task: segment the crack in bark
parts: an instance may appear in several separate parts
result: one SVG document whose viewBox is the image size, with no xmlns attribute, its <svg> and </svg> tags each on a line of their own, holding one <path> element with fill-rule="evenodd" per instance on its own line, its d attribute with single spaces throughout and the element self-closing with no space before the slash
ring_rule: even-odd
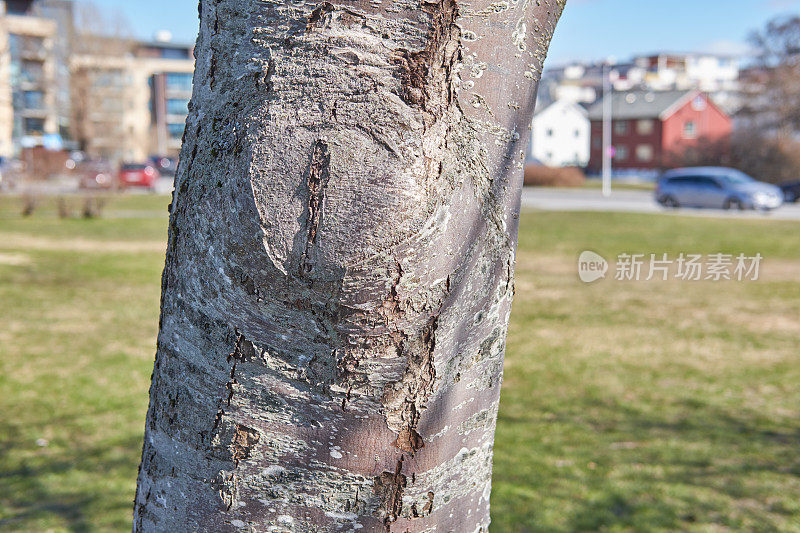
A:
<svg viewBox="0 0 800 533">
<path fill-rule="evenodd" d="M 261 441 L 261 435 L 257 430 L 236 422 L 232 424 L 225 420 L 226 408 L 230 408 L 237 384 L 236 371 L 238 363 L 255 359 L 259 352 L 253 343 L 247 340 L 238 330 L 234 329 L 236 338 L 233 351 L 227 356 L 227 361 L 231 363 L 230 380 L 226 382 L 227 396 L 220 399 L 220 406 L 215 417 L 212 428 L 209 432 L 202 432 L 201 438 L 209 437 L 208 453 L 221 459 L 225 458 L 232 462 L 233 471 L 220 471 L 211 482 L 227 511 L 231 509 L 237 498 L 238 491 L 239 477 L 236 472 L 241 461 L 249 458 L 254 448 Z M 229 457 L 219 453 L 226 449 Z"/>
<path fill-rule="evenodd" d="M 381 502 L 379 512 L 383 517 L 386 530 L 389 531 L 391 524 L 395 522 L 401 516 L 403 492 L 407 484 L 407 477 L 402 473 L 403 461 L 402 456 L 398 461 L 394 472 L 384 472 L 374 478 L 374 492 L 379 498 Z"/>
<path fill-rule="evenodd" d="M 208 74 L 209 86 L 212 90 L 214 89 L 217 64 L 217 54 L 213 42 L 213 37 L 217 35 L 219 31 L 219 19 L 218 6 L 215 2 L 214 11 L 214 18 L 213 31 L 211 36 L 210 51 L 210 61 Z"/>
<path fill-rule="evenodd" d="M 436 372 L 433 359 L 436 341 L 435 337 L 438 326 L 438 311 L 423 329 L 420 339 L 411 340 L 402 332 L 403 339 L 398 346 L 398 352 L 408 357 L 408 366 L 402 380 L 385 392 L 383 402 L 386 409 L 387 422 L 398 434 L 394 444 L 398 449 L 412 454 L 424 447 L 424 442 L 417 430 L 422 412 L 428 399 L 434 391 Z"/>
<path fill-rule="evenodd" d="M 435 496 L 434 492 L 430 491 L 427 494 L 427 500 L 424 506 L 422 511 L 424 516 L 432 514 L 434 498 Z"/>
<path fill-rule="evenodd" d="M 321 20 L 323 17 L 334 10 L 334 6 L 328 2 L 323 2 L 311 12 L 308 18 L 308 22 L 306 28 L 306 32 L 310 32 Z"/>
<path fill-rule="evenodd" d="M 241 460 L 249 458 L 253 449 L 260 442 L 260 434 L 256 430 L 238 423 L 236 423 L 235 432 L 230 447 L 231 452 L 234 464 L 234 468 L 238 468 L 238 465 Z"/>
<path fill-rule="evenodd" d="M 225 407 L 230 407 L 232 402 L 235 391 L 235 387 L 238 383 L 236 376 L 237 363 L 242 362 L 250 362 L 262 359 L 262 353 L 253 343 L 249 341 L 236 329 L 234 329 L 236 338 L 233 351 L 226 358 L 228 363 L 232 362 L 230 374 L 230 379 L 226 382 L 225 387 L 227 391 L 227 395 L 220 399 L 218 409 L 211 430 L 207 432 L 201 432 L 201 438 L 208 437 L 213 440 L 216 435 L 225 414 Z"/>
<path fill-rule="evenodd" d="M 435 85 L 432 74 L 434 70 L 442 70 L 446 81 L 443 88 L 448 92 L 447 103 L 452 102 L 453 94 L 451 88 L 452 64 L 457 56 L 457 50 L 450 54 L 446 52 L 447 45 L 453 37 L 453 33 L 457 28 L 455 21 L 459 15 L 458 6 L 455 0 L 423 1 L 422 9 L 429 13 L 432 19 L 432 23 L 426 47 L 419 51 L 410 51 L 406 49 L 397 49 L 395 61 L 400 67 L 401 90 L 400 95 L 408 105 L 427 111 L 442 111 L 444 106 L 438 102 L 442 109 L 430 109 L 429 102 L 435 97 L 431 90 Z"/>
<path fill-rule="evenodd" d="M 429 515 L 432 513 L 434 494 L 432 491 L 429 491 L 426 496 L 425 503 L 423 506 L 421 513 L 418 509 L 416 502 L 412 503 L 410 511 L 410 517 L 412 520 L 424 517 Z M 412 485 L 413 483 L 413 476 L 412 478 Z"/>
<path fill-rule="evenodd" d="M 327 143 L 319 139 L 314 145 L 307 179 L 308 199 L 306 226 L 306 239 L 305 248 L 301 260 L 300 277 L 304 277 L 313 270 L 313 265 L 310 260 L 310 254 L 316 242 L 322 215 L 322 209 L 324 197 L 324 191 L 330 177 L 329 171 L 330 163 L 330 153 Z"/>
<path fill-rule="evenodd" d="M 404 272 L 401 264 L 396 260 L 396 269 L 392 277 L 388 295 L 378 312 L 383 316 L 389 331 L 389 335 L 398 355 L 407 357 L 407 367 L 400 381 L 391 384 L 385 389 L 382 400 L 384 407 L 387 424 L 397 435 L 394 445 L 398 449 L 413 454 L 425 446 L 423 439 L 417 430 L 422 413 L 429 398 L 435 390 L 436 372 L 433 359 L 436 344 L 436 333 L 444 300 L 450 292 L 450 275 L 446 280 L 443 293 L 437 307 L 431 314 L 417 337 L 411 337 L 402 329 L 402 323 L 406 318 L 406 303 L 401 297 L 398 289 L 401 283 Z"/>
</svg>

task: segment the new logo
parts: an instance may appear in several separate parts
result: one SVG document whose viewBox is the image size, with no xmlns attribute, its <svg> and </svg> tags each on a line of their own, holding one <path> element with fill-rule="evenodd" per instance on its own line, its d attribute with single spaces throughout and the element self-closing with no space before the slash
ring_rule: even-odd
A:
<svg viewBox="0 0 800 533">
<path fill-rule="evenodd" d="M 604 278 L 609 269 L 609 264 L 607 260 L 595 252 L 589 251 L 585 251 L 580 254 L 578 261 L 578 271 L 580 279 L 585 283 L 591 283 Z"/>
</svg>

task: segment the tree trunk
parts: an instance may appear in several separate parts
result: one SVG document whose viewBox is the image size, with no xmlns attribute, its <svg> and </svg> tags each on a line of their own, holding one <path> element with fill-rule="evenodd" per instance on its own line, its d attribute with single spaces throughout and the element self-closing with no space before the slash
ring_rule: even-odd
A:
<svg viewBox="0 0 800 533">
<path fill-rule="evenodd" d="M 201 0 L 195 83 L 171 213 L 159 336 L 134 513 L 134 531 L 485 531 L 488 527 L 493 442 L 511 300 L 524 151 L 542 61 L 565 0 L 459 1 L 353 0 L 336 4 L 255 0 Z"/>
</svg>

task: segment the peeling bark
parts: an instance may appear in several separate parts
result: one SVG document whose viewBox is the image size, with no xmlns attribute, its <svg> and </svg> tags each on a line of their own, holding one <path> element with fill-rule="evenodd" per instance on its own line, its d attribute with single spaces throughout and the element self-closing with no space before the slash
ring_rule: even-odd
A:
<svg viewBox="0 0 800 533">
<path fill-rule="evenodd" d="M 488 528 L 492 451 L 507 327 L 513 293 L 513 273 L 524 150 L 541 64 L 564 1 L 550 0 L 487 1 L 414 0 L 287 3 L 274 0 L 201 0 L 195 83 L 171 213 L 158 342 L 134 512 L 134 531 L 484 531 Z"/>
</svg>

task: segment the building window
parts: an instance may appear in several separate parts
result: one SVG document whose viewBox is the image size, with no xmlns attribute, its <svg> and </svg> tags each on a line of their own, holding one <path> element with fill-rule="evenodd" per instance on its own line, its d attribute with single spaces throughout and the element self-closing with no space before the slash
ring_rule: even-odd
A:
<svg viewBox="0 0 800 533">
<path fill-rule="evenodd" d="M 619 145 L 615 147 L 616 149 L 616 153 L 614 157 L 614 159 L 616 159 L 622 161 L 626 160 L 628 157 L 628 151 L 627 146 L 623 145 Z"/>
<path fill-rule="evenodd" d="M 602 142 L 600 138 L 596 137 L 592 140 L 593 147 L 596 149 L 601 149 L 602 147 Z"/>
<path fill-rule="evenodd" d="M 183 48 L 163 48 L 160 53 L 160 56 L 164 59 L 190 59 L 190 50 Z"/>
<path fill-rule="evenodd" d="M 43 60 L 46 54 L 44 45 L 45 41 L 43 37 L 28 35 L 9 34 L 8 44 L 10 54 L 13 59 L 19 59 L 19 58 Z"/>
<path fill-rule="evenodd" d="M 43 63 L 38 61 L 22 61 L 19 76 L 20 81 L 28 83 L 41 83 L 43 79 Z"/>
<path fill-rule="evenodd" d="M 171 123 L 167 124 L 167 128 L 168 132 L 170 138 L 174 140 L 180 140 L 183 136 L 185 125 L 182 123 Z"/>
<path fill-rule="evenodd" d="M 26 91 L 23 93 L 24 101 L 24 107 L 27 109 L 38 110 L 43 109 L 44 105 L 44 94 L 40 91 Z"/>
<path fill-rule="evenodd" d="M 167 114 L 174 115 L 186 115 L 188 112 L 188 100 L 182 99 L 168 99 L 166 103 Z"/>
<path fill-rule="evenodd" d="M 640 135 L 649 135 L 653 133 L 654 127 L 654 121 L 650 119 L 641 119 L 643 120 L 638 120 L 637 125 L 637 133 Z"/>
<path fill-rule="evenodd" d="M 192 73 L 166 73 L 166 88 L 168 91 L 191 92 L 192 90 Z"/>
<path fill-rule="evenodd" d="M 636 152 L 636 160 L 643 162 L 648 162 L 653 160 L 654 152 L 652 145 L 648 144 L 637 145 Z"/>
<path fill-rule="evenodd" d="M 95 75 L 93 84 L 97 87 L 119 87 L 124 84 L 123 73 L 120 69 L 111 69 L 98 72 Z"/>
<path fill-rule="evenodd" d="M 689 139 L 695 139 L 697 134 L 696 129 L 696 125 L 694 121 L 688 121 L 684 124 L 683 133 L 683 137 Z"/>
<path fill-rule="evenodd" d="M 44 132 L 44 119 L 38 118 L 24 118 L 24 133 L 27 135 L 42 135 Z"/>
<path fill-rule="evenodd" d="M 692 108 L 696 111 L 700 111 L 698 112 L 704 111 L 707 107 L 707 102 L 703 96 L 697 96 L 692 103 Z"/>
<path fill-rule="evenodd" d="M 620 120 L 614 122 L 614 133 L 618 135 L 626 135 L 628 132 L 628 122 Z"/>
<path fill-rule="evenodd" d="M 11 33 L 8 36 L 8 50 L 12 58 L 18 58 L 20 54 L 21 44 L 21 36 Z"/>
</svg>

